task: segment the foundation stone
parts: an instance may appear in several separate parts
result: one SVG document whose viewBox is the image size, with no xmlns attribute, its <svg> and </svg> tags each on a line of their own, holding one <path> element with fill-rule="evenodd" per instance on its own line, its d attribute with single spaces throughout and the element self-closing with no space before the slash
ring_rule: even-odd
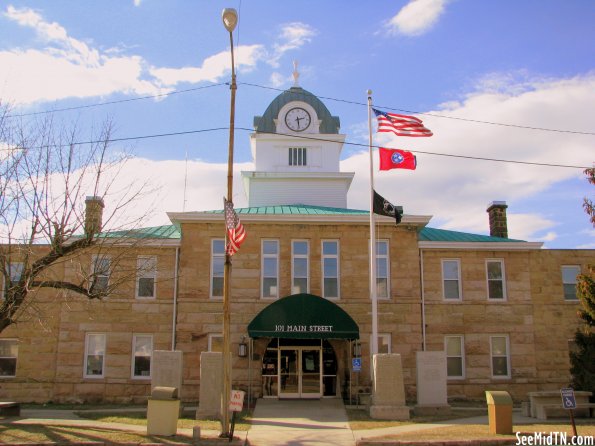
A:
<svg viewBox="0 0 595 446">
<path fill-rule="evenodd" d="M 416 356 L 417 384 L 417 404 L 414 409 L 416 415 L 433 415 L 439 413 L 450 413 L 450 407 L 447 401 L 447 360 L 445 351 L 417 351 Z"/>
<path fill-rule="evenodd" d="M 183 360 L 183 351 L 177 351 L 155 350 L 153 354 L 152 376 L 151 385 L 152 392 L 157 387 L 175 387 L 178 392 L 178 397 L 180 397 L 182 386 Z"/>
<path fill-rule="evenodd" d="M 374 374 L 372 399 L 370 409 L 370 417 L 376 419 L 405 420 L 410 418 L 409 408 L 406 406 L 401 357 L 401 354 L 376 354 L 373 358 L 373 369 Z"/>
</svg>

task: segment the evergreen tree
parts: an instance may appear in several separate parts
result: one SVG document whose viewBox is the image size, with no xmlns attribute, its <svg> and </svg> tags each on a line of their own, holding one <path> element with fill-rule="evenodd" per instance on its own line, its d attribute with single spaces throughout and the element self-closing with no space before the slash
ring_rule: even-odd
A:
<svg viewBox="0 0 595 446">
<path fill-rule="evenodd" d="M 575 389 L 591 391 L 595 396 L 595 282 L 595 265 L 590 265 L 588 274 L 582 274 L 577 277 L 577 294 L 582 305 L 582 309 L 579 313 L 579 317 L 584 321 L 583 327 L 579 328 L 575 335 L 576 350 L 570 354 L 571 364 L 571 373 L 573 377 L 572 385 Z M 586 197 L 583 206 L 595 228 L 595 204 Z M 595 185 L 595 168 L 585 170 L 585 174 L 589 183 Z"/>
</svg>

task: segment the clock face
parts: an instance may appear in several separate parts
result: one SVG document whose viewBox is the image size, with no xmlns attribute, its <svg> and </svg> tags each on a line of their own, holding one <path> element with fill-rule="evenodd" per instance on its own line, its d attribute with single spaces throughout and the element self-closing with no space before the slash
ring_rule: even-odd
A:
<svg viewBox="0 0 595 446">
<path fill-rule="evenodd" d="M 305 109 L 298 107 L 290 109 L 285 116 L 285 122 L 288 128 L 294 131 L 299 132 L 304 130 L 310 126 L 311 120 L 310 114 Z"/>
</svg>

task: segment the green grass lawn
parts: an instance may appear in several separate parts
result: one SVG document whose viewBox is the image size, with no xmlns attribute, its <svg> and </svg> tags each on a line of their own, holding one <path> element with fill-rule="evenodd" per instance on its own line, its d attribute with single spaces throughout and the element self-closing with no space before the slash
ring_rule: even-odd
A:
<svg viewBox="0 0 595 446">
<path fill-rule="evenodd" d="M 541 432 L 547 434 L 551 432 L 566 432 L 568 435 L 568 442 L 572 436 L 572 429 L 569 424 L 549 423 L 534 424 L 513 425 L 513 435 L 490 435 L 488 431 L 488 426 L 483 424 L 470 424 L 440 427 L 412 432 L 378 437 L 374 437 L 374 440 L 468 440 L 493 439 L 510 439 L 516 441 L 516 432 L 525 437 L 532 437 L 534 432 Z M 577 434 L 580 436 L 595 436 L 595 427 L 591 421 L 585 421 L 584 424 L 577 424 Z"/>
<path fill-rule="evenodd" d="M 137 425 L 147 425 L 146 412 L 124 412 L 112 413 L 85 411 L 80 411 L 75 413 L 82 418 L 90 419 L 103 422 L 119 423 Z M 180 418 L 177 423 L 178 428 L 186 428 L 191 429 L 195 426 L 199 426 L 204 430 L 221 430 L 221 423 L 215 419 L 202 419 L 198 420 L 193 418 Z M 250 417 L 248 413 L 244 412 L 236 416 L 235 431 L 247 431 L 250 427 Z"/>
<path fill-rule="evenodd" d="M 371 418 L 366 410 L 360 409 L 346 409 L 351 430 L 361 430 L 400 426 L 402 425 L 420 423 L 429 423 L 443 421 L 452 419 L 472 417 L 476 416 L 487 415 L 487 408 L 465 409 L 452 408 L 451 413 L 429 416 L 417 416 L 412 413 L 411 419 L 402 421 L 382 420 L 376 420 Z"/>
</svg>

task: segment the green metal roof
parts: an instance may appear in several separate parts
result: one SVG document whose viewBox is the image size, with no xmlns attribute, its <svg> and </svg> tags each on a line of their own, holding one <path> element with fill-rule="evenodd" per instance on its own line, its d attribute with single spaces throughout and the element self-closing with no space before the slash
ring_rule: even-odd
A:
<svg viewBox="0 0 595 446">
<path fill-rule="evenodd" d="M 462 232 L 425 227 L 418 233 L 418 240 L 423 241 L 459 242 L 526 242 L 523 240 L 512 239 Z"/>
<path fill-rule="evenodd" d="M 279 94 L 270 104 L 263 115 L 254 117 L 254 127 L 256 132 L 273 133 L 277 130 L 274 121 L 278 116 L 280 109 L 290 102 L 297 101 L 305 102 L 313 107 L 316 112 L 318 120 L 320 120 L 320 133 L 325 134 L 339 134 L 340 120 L 338 116 L 332 116 L 330 112 L 323 102 L 311 93 L 299 87 L 293 87 Z"/>
<path fill-rule="evenodd" d="M 367 210 L 362 210 L 297 204 L 295 205 L 282 205 L 241 208 L 235 209 L 237 214 L 244 215 L 370 215 Z M 522 240 L 506 238 L 426 227 L 423 227 L 418 234 L 418 241 L 443 242 L 473 242 L 477 243 L 486 242 L 526 242 Z M 181 235 L 179 227 L 175 225 L 165 225 L 161 226 L 135 229 L 127 231 L 116 231 L 103 234 L 103 236 L 112 238 L 127 237 L 141 239 L 180 239 Z M 206 214 L 222 214 L 224 210 L 212 210 L 200 212 Z"/>
<path fill-rule="evenodd" d="M 107 238 L 122 238 L 145 239 L 181 239 L 181 234 L 178 228 L 174 225 L 164 225 L 155 227 L 139 228 L 127 230 L 106 232 L 100 235 Z"/>
<path fill-rule="evenodd" d="M 294 204 L 290 205 L 285 205 L 267 206 L 243 208 L 239 208 L 235 209 L 237 214 L 266 215 L 369 215 L 368 210 L 360 210 L 341 208 L 317 206 L 300 204 Z M 211 211 L 204 211 L 204 213 L 223 213 L 223 210 L 213 210 Z"/>
</svg>

